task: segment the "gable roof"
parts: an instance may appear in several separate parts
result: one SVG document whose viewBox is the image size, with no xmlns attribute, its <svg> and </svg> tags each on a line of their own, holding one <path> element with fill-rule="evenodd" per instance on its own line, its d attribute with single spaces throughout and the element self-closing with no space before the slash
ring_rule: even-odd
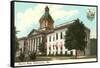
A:
<svg viewBox="0 0 100 68">
<path fill-rule="evenodd" d="M 37 32 L 35 33 L 39 33 L 39 31 L 35 29 L 33 29 L 28 35 L 29 36 L 33 34 L 31 33 Z"/>
</svg>

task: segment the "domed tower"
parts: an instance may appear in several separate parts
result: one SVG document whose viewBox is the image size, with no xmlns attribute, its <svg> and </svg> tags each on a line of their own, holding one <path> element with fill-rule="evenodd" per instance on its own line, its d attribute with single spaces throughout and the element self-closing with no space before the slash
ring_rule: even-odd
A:
<svg viewBox="0 0 100 68">
<path fill-rule="evenodd" d="M 47 31 L 45 30 L 49 30 L 53 28 L 53 24 L 54 22 L 50 14 L 49 13 L 49 9 L 47 5 L 45 8 L 45 12 L 42 17 L 41 17 L 39 21 L 40 23 L 40 30 Z"/>
</svg>

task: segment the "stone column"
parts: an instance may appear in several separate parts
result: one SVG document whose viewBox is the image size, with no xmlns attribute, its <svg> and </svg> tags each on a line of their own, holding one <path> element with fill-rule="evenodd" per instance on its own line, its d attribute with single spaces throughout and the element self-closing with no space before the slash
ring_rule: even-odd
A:
<svg viewBox="0 0 100 68">
<path fill-rule="evenodd" d="M 33 45 L 34 47 L 33 46 L 35 52 L 35 39 L 33 39 L 34 43 Z"/>
<path fill-rule="evenodd" d="M 35 51 L 36 49 L 36 37 L 35 39 Z"/>
<path fill-rule="evenodd" d="M 34 37 L 33 39 L 32 42 L 33 40 L 32 47 L 32 51 L 34 51 Z"/>
<path fill-rule="evenodd" d="M 34 48 L 36 52 L 36 41 L 34 37 Z"/>
<path fill-rule="evenodd" d="M 65 48 L 63 44 L 63 48 L 62 51 L 64 55 L 65 53 Z"/>
<path fill-rule="evenodd" d="M 38 41 L 36 37 L 36 50 L 38 51 L 38 45 L 37 47 L 38 42 L 37 41 Z"/>
<path fill-rule="evenodd" d="M 42 44 L 42 37 L 40 37 L 40 41 Z"/>
<path fill-rule="evenodd" d="M 58 53 L 59 55 L 61 51 L 60 47 L 61 48 L 59 44 L 58 47 Z"/>
<path fill-rule="evenodd" d="M 51 45 L 51 51 L 50 51 L 52 55 L 53 53 L 53 45 Z"/>
<path fill-rule="evenodd" d="M 47 45 L 47 55 L 49 55 L 49 51 L 51 51 L 49 49 L 50 45 Z"/>
<path fill-rule="evenodd" d="M 37 50 L 39 53 L 39 38 L 37 36 Z"/>
<path fill-rule="evenodd" d="M 33 39 L 31 39 L 31 50 L 33 53 Z"/>
<path fill-rule="evenodd" d="M 56 55 L 56 48 L 54 44 L 53 47 L 54 45 L 53 52 L 54 50 L 54 55 Z"/>
<path fill-rule="evenodd" d="M 75 49 L 71 50 L 73 51 L 73 55 L 77 54 L 75 53 Z"/>
<path fill-rule="evenodd" d="M 28 55 L 29 53 L 29 45 L 30 47 L 29 38 L 28 40 Z"/>
<path fill-rule="evenodd" d="M 31 53 L 32 51 L 32 46 L 33 48 L 32 43 L 33 42 L 31 38 Z"/>
<path fill-rule="evenodd" d="M 31 38 L 30 40 L 30 53 L 31 51 Z"/>
</svg>

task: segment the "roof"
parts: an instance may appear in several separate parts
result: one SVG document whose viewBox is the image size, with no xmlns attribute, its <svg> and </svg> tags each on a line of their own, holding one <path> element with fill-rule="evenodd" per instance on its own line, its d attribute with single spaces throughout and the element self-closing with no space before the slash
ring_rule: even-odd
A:
<svg viewBox="0 0 100 68">
<path fill-rule="evenodd" d="M 48 13 L 46 11 L 40 19 L 40 21 L 43 20 L 52 20 L 50 21 L 54 22 L 50 14 Z"/>
<path fill-rule="evenodd" d="M 24 40 L 28 37 L 21 37 L 23 38 L 18 38 L 18 41 L 23 40 Z"/>
<path fill-rule="evenodd" d="M 54 31 L 66 28 L 67 28 L 75 22 L 73 21 L 75 21 L 77 20 L 72 20 L 72 21 L 66 22 L 62 24 L 55 26 L 55 29 L 54 27 L 53 31 L 49 31 L 48 34 L 51 33 L 55 32 Z M 89 28 L 85 26 L 86 30 L 90 32 L 90 29 Z"/>
<path fill-rule="evenodd" d="M 75 20 L 71 20 L 73 21 L 66 22 L 62 24 L 56 25 L 54 29 L 56 30 L 64 28 L 68 28 Z"/>
<path fill-rule="evenodd" d="M 42 16 L 39 21 L 41 22 L 43 20 L 47 20 L 52 21 L 53 24 L 54 21 L 49 13 L 49 9 L 47 5 L 46 7 L 45 10 L 45 12 Z"/>
<path fill-rule="evenodd" d="M 34 29 L 27 35 L 30 36 L 34 31 L 38 33 L 39 33 L 39 31 L 35 29 Z"/>
<path fill-rule="evenodd" d="M 72 25 L 75 20 L 71 20 L 73 21 L 66 22 L 62 24 L 55 26 L 56 27 L 52 29 L 45 32 L 42 32 L 38 30 L 34 29 L 29 33 L 28 37 L 36 36 L 39 35 L 44 34 L 48 34 L 52 33 L 57 30 L 61 30 L 62 29 L 67 28 L 71 25 Z M 86 30 L 90 32 L 90 29 L 85 26 Z M 18 40 L 22 40 L 27 38 L 25 37 L 21 38 Z M 35 30 L 36 34 L 32 35 L 32 34 Z M 68 23 L 69 23 L 69 24 L 68 25 Z"/>
</svg>

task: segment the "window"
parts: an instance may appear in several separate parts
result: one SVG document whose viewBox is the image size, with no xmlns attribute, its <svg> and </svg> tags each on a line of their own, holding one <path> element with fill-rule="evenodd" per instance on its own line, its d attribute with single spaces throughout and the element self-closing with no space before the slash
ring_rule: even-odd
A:
<svg viewBox="0 0 100 68">
<path fill-rule="evenodd" d="M 49 36 L 49 42 L 51 42 L 51 36 Z"/>
<path fill-rule="evenodd" d="M 51 50 L 51 45 L 49 45 L 49 50 Z"/>
<path fill-rule="evenodd" d="M 64 38 L 62 37 L 62 33 L 61 31 L 60 38 L 60 39 Z"/>
<path fill-rule="evenodd" d="M 48 21 L 46 19 L 46 28 L 48 25 Z"/>
<path fill-rule="evenodd" d="M 58 33 L 56 33 L 56 40 L 58 40 Z"/>
<path fill-rule="evenodd" d="M 43 28 L 45 27 L 45 20 L 40 24 L 42 29 Z"/>
</svg>

